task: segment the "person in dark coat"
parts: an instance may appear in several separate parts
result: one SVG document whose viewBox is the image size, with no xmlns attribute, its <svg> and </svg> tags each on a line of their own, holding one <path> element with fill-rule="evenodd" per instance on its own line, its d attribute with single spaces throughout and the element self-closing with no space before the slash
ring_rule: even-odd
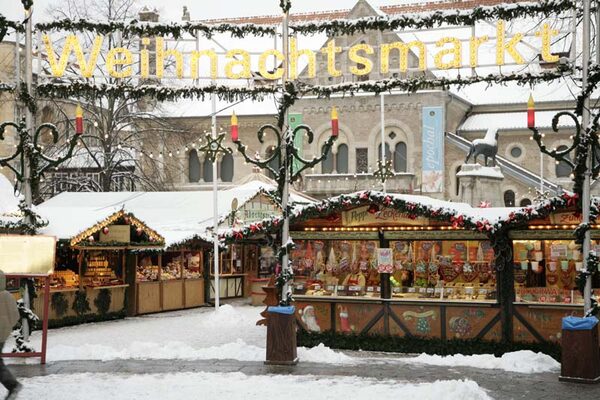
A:
<svg viewBox="0 0 600 400">
<path fill-rule="evenodd" d="M 4 273 L 0 270 L 0 352 L 1 352 L 5 342 L 10 335 L 14 327 L 17 323 L 19 319 L 19 314 L 15 299 L 13 297 L 6 289 L 6 279 Z M 15 399 L 22 386 L 16 379 L 6 366 L 2 358 L 0 356 L 0 381 L 8 391 L 8 394 L 5 400 Z"/>
</svg>

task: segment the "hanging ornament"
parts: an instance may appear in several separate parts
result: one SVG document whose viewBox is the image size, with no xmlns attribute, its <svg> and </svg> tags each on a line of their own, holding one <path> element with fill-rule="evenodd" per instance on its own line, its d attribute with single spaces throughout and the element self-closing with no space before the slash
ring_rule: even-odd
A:
<svg viewBox="0 0 600 400">
<path fill-rule="evenodd" d="M 94 237 L 93 236 L 89 236 L 87 240 L 90 242 L 94 242 Z"/>
<path fill-rule="evenodd" d="M 105 236 L 106 235 L 109 233 L 109 229 L 108 227 L 104 227 L 102 230 L 102 232 Z"/>
<path fill-rule="evenodd" d="M 129 216 L 125 216 L 124 219 L 124 223 L 125 225 L 129 225 L 130 224 L 130 220 Z"/>
<path fill-rule="evenodd" d="M 138 227 L 136 230 L 136 234 L 139 236 L 141 236 L 143 231 L 142 228 Z"/>
</svg>

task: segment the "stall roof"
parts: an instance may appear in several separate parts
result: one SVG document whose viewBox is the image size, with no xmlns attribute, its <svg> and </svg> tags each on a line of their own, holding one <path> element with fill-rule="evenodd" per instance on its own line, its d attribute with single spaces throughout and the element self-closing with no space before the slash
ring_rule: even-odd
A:
<svg viewBox="0 0 600 400">
<path fill-rule="evenodd" d="M 60 239 L 70 239 L 122 209 L 134 215 L 165 238 L 165 246 L 168 247 L 195 237 L 207 241 L 212 241 L 206 230 L 210 225 L 213 211 L 213 191 L 187 191 L 185 192 L 82 192 L 64 192 L 38 206 L 38 213 L 49 221 L 49 225 L 42 229 L 40 233 L 56 236 Z M 240 206 L 260 192 L 274 190 L 274 186 L 258 181 L 252 181 L 238 186 L 232 189 L 218 192 L 218 214 L 222 216 L 230 213 L 232 200 L 236 197 Z M 292 193 L 291 200 L 297 203 L 309 203 L 314 200 L 298 193 Z"/>
</svg>

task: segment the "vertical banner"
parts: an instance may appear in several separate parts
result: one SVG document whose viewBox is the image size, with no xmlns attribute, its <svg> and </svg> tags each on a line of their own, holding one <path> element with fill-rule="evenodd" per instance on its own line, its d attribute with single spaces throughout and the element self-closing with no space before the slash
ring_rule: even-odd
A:
<svg viewBox="0 0 600 400">
<path fill-rule="evenodd" d="M 299 113 L 288 113 L 288 122 L 290 131 L 292 131 L 297 127 L 302 124 L 303 119 L 303 115 Z M 297 150 L 300 156 L 303 156 L 303 145 L 304 135 L 300 134 L 296 136 L 294 142 L 294 146 Z M 294 158 L 293 165 L 293 171 L 295 172 L 299 170 L 301 166 L 299 161 Z"/>
<path fill-rule="evenodd" d="M 445 127 L 444 108 L 439 107 L 423 107 L 422 112 L 422 188 L 422 192 L 431 193 L 441 193 L 444 189 L 444 137 Z"/>
</svg>

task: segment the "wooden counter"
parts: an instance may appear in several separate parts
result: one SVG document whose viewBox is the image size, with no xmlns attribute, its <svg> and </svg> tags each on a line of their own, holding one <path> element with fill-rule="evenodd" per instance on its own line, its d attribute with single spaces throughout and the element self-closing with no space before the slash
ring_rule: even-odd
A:
<svg viewBox="0 0 600 400">
<path fill-rule="evenodd" d="M 139 282 L 136 283 L 136 314 L 144 314 L 176 310 L 201 306 L 205 304 L 204 291 L 204 279 L 183 279 L 159 281 Z"/>
</svg>

